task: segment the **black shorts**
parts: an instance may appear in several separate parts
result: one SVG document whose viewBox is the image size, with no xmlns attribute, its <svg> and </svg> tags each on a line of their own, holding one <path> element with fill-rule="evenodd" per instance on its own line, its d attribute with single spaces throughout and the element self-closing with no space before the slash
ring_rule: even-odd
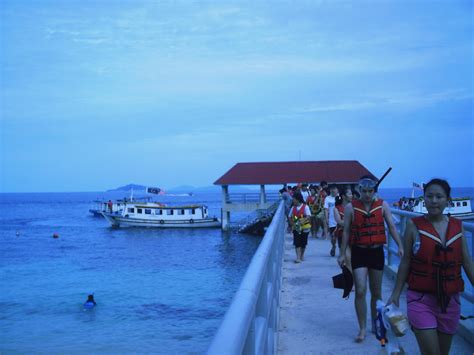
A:
<svg viewBox="0 0 474 355">
<path fill-rule="evenodd" d="M 308 239 L 309 232 L 301 232 L 299 233 L 295 231 L 293 231 L 293 245 L 297 248 L 301 247 L 304 248 L 306 247 Z"/>
<path fill-rule="evenodd" d="M 351 265 L 353 269 L 364 267 L 371 269 L 379 270 L 383 270 L 384 266 L 384 253 L 383 246 L 378 247 L 374 248 L 367 248 L 359 247 L 356 245 L 352 245 L 351 252 Z"/>
</svg>

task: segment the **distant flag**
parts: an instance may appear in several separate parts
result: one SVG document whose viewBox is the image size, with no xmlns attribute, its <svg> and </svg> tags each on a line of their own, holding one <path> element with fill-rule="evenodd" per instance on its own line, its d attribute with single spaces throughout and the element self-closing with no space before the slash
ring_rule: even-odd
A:
<svg viewBox="0 0 474 355">
<path fill-rule="evenodd" d="M 413 182 L 413 187 L 416 188 L 422 189 L 421 185 L 417 183 Z"/>
<path fill-rule="evenodd" d="M 161 190 L 160 188 L 154 187 L 147 187 L 146 191 L 147 193 L 156 194 L 160 194 Z"/>
</svg>

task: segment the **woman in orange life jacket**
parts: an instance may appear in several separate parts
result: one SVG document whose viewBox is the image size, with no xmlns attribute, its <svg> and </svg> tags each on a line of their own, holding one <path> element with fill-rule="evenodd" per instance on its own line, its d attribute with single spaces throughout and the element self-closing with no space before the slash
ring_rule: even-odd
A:
<svg viewBox="0 0 474 355">
<path fill-rule="evenodd" d="M 314 239 L 315 238 L 317 237 L 318 223 L 316 216 L 319 211 L 320 205 L 319 207 L 318 202 L 317 187 L 313 185 L 310 185 L 309 192 L 310 190 L 310 194 L 306 201 L 307 204 L 310 209 L 311 215 L 310 219 L 311 227 L 311 235 Z"/>
<path fill-rule="evenodd" d="M 399 265 L 395 287 L 388 303 L 399 305 L 399 299 L 405 282 L 408 282 L 407 299 L 407 314 L 422 354 L 449 354 L 452 338 L 455 333 L 459 323 L 460 313 L 460 303 L 459 294 L 464 288 L 461 272 L 462 266 L 471 284 L 474 279 L 474 268 L 468 248 L 461 221 L 442 214 L 450 199 L 450 186 L 445 180 L 434 179 L 424 186 L 424 200 L 428 214 L 414 218 L 408 222 L 405 234 L 405 254 Z"/>
<path fill-rule="evenodd" d="M 334 217 L 337 223 L 336 229 L 334 232 L 335 236 L 336 236 L 339 249 L 341 248 L 342 237 L 344 224 L 344 209 L 346 205 L 352 202 L 353 195 L 352 194 L 352 190 L 349 185 L 342 188 L 341 195 L 336 197 L 335 207 L 334 212 Z M 351 264 L 351 250 L 349 245 L 346 249 L 346 256 L 345 263 L 352 273 Z"/>
<path fill-rule="evenodd" d="M 376 199 L 375 195 L 377 184 L 373 176 L 363 176 L 359 181 L 358 186 L 361 199 L 355 199 L 345 207 L 343 236 L 338 261 L 339 265 L 344 266 L 347 247 L 351 236 L 351 263 L 355 288 L 355 306 L 359 327 L 359 332 L 355 339 L 356 342 L 362 342 L 366 337 L 367 309 L 366 298 L 367 282 L 368 278 L 371 296 L 371 310 L 372 328 L 376 317 L 376 301 L 383 298 L 381 290 L 384 264 L 384 254 L 383 245 L 387 242 L 384 221 L 387 225 L 391 235 L 398 245 L 398 253 L 401 258 L 404 253 L 403 246 L 393 221 L 389 206 L 386 202 L 380 199 Z"/>
<path fill-rule="evenodd" d="M 296 254 L 296 258 L 295 262 L 299 263 L 304 260 L 304 254 L 307 243 L 309 233 L 311 228 L 310 219 L 311 215 L 309 207 L 305 203 L 303 196 L 297 191 L 293 196 L 293 206 L 290 211 L 288 216 L 293 232 L 293 243 L 295 247 Z"/>
</svg>

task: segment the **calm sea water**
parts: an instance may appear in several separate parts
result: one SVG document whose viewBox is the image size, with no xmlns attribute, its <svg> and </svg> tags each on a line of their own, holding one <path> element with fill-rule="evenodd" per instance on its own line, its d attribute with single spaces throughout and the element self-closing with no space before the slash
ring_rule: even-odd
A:
<svg viewBox="0 0 474 355">
<path fill-rule="evenodd" d="M 105 219 L 92 217 L 88 211 L 95 198 L 124 198 L 124 193 L 42 193 L 38 194 L 1 194 L 0 211 L 1 236 L 0 255 L 0 353 L 126 353 L 201 353 L 206 350 L 240 282 L 261 238 L 213 229 L 190 230 L 154 229 L 110 229 Z M 220 193 L 189 197 L 157 197 L 160 201 L 170 204 L 201 202 L 209 205 L 210 213 L 220 217 Z M 91 311 L 84 311 L 82 305 L 89 293 L 94 293 L 98 306 Z M 59 233 L 59 239 L 52 239 L 53 233 Z"/>
<path fill-rule="evenodd" d="M 29 193 L 25 194 L 0 194 L 0 278 L 1 282 L 0 303 L 0 353 L 7 353 L 180 353 L 204 353 L 230 303 L 261 238 L 213 229 L 200 230 L 144 229 L 139 228 L 111 229 L 105 220 L 92 217 L 88 212 L 94 199 L 115 199 L 125 197 L 124 193 Z M 202 203 L 209 205 L 210 214 L 220 215 L 220 193 L 187 197 L 158 196 L 158 201 L 169 204 Z M 401 196 L 409 196 L 412 189 L 381 189 L 380 196 L 390 202 L 395 202 Z M 82 305 L 89 293 L 94 293 L 98 305 L 94 310 L 84 311 Z M 474 196 L 474 188 L 453 190 L 453 196 Z M 59 239 L 52 239 L 53 233 L 59 233 Z"/>
</svg>

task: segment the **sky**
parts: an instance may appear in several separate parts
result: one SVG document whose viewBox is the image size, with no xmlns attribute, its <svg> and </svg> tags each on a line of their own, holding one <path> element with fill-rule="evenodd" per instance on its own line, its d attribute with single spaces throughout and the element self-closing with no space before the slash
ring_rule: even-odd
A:
<svg viewBox="0 0 474 355">
<path fill-rule="evenodd" d="M 385 187 L 411 187 L 413 182 L 425 182 L 434 177 L 446 178 L 455 187 L 474 187 L 473 51 L 473 2 L 456 0 L 286 1 L 122 1 L 116 0 L 84 1 L 0 0 L 0 150 L 0 192 L 100 191 L 131 183 L 169 188 L 181 185 L 209 186 L 238 162 L 337 160 L 357 160 L 376 176 L 382 175 L 388 167 L 394 168 L 384 182 Z"/>
</svg>

